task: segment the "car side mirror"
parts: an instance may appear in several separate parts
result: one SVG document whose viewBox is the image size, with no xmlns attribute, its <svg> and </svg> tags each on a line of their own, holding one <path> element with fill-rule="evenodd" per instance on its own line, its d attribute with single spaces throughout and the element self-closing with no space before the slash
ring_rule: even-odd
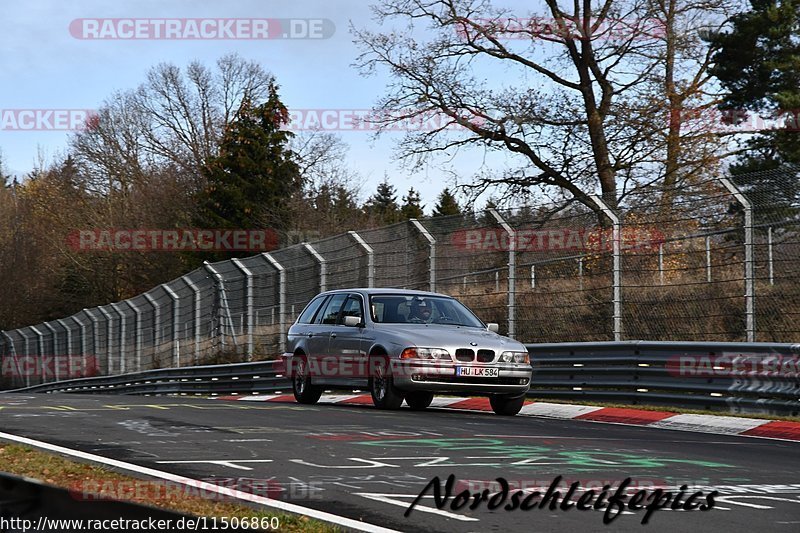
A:
<svg viewBox="0 0 800 533">
<path fill-rule="evenodd" d="M 356 316 L 345 316 L 344 319 L 344 325 L 350 327 L 356 327 L 360 325 L 361 325 L 361 318 Z"/>
<path fill-rule="evenodd" d="M 486 329 L 491 332 L 497 333 L 499 329 L 499 325 L 496 323 L 487 323 L 487 327 Z"/>
</svg>

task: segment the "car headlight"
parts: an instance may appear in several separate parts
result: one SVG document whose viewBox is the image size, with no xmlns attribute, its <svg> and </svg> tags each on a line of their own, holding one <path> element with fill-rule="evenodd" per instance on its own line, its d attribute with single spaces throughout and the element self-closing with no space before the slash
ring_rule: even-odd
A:
<svg viewBox="0 0 800 533">
<path fill-rule="evenodd" d="M 440 348 L 423 348 L 415 347 L 413 348 L 406 348 L 401 354 L 401 359 L 450 359 L 450 355 L 447 350 Z"/>
<path fill-rule="evenodd" d="M 501 353 L 499 360 L 501 362 L 528 363 L 530 362 L 529 356 L 529 352 L 506 351 Z"/>
</svg>

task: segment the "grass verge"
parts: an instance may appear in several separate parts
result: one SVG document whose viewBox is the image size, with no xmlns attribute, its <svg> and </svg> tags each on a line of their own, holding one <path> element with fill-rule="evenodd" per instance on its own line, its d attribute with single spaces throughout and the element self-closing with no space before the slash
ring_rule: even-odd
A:
<svg viewBox="0 0 800 533">
<path fill-rule="evenodd" d="M 87 486 L 93 487 L 89 493 L 92 498 L 99 495 L 197 516 L 240 518 L 254 517 L 263 518 L 278 517 L 280 524 L 279 531 L 311 533 L 337 533 L 343 530 L 335 526 L 303 516 L 273 512 L 248 506 L 229 499 L 212 499 L 190 494 L 175 494 L 174 487 L 169 491 L 157 480 L 144 480 L 124 475 L 105 467 L 74 461 L 25 446 L 0 442 L 0 462 L 2 471 L 14 475 L 36 479 L 50 485 L 69 490 L 79 499 Z"/>
</svg>

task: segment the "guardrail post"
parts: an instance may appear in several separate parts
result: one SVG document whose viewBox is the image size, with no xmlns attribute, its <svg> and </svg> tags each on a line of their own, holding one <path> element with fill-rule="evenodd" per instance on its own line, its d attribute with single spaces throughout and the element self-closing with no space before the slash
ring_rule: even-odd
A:
<svg viewBox="0 0 800 533">
<path fill-rule="evenodd" d="M 327 262 L 322 255 L 317 252 L 312 246 L 312 245 L 306 242 L 303 242 L 302 245 L 314 258 L 320 266 L 319 292 L 323 292 L 326 290 L 327 280 Z"/>
<path fill-rule="evenodd" d="M 279 275 L 279 348 L 282 354 L 285 350 L 286 328 L 286 275 L 285 268 L 270 254 L 264 251 L 261 255 L 270 265 L 278 271 Z"/>
<path fill-rule="evenodd" d="M 58 381 L 60 377 L 59 365 L 55 358 L 56 356 L 57 333 L 54 327 L 48 322 L 44 322 L 43 325 L 49 330 L 52 335 L 52 340 L 53 352 L 49 355 L 53 361 L 55 381 Z M 43 363 L 44 365 L 44 358 Z"/>
<path fill-rule="evenodd" d="M 607 206 L 599 196 L 595 195 L 590 196 L 595 203 L 612 222 L 612 242 L 613 264 L 613 332 L 615 341 L 621 341 L 622 333 L 621 298 L 621 223 L 619 218 L 615 212 Z"/>
<path fill-rule="evenodd" d="M 246 308 L 247 336 L 246 361 L 251 361 L 253 356 L 254 347 L 253 334 L 253 323 L 254 319 L 253 308 L 253 274 L 238 258 L 232 258 L 232 263 L 244 274 L 246 282 Z"/>
<path fill-rule="evenodd" d="M 101 307 L 95 308 L 106 318 L 107 322 L 107 332 L 106 365 L 108 374 L 111 375 L 113 374 L 113 368 L 112 364 L 111 351 L 113 344 L 113 317 L 106 311 Z"/>
<path fill-rule="evenodd" d="M 134 304 L 132 300 L 127 300 L 125 301 L 133 311 L 135 316 L 135 324 L 134 328 L 135 336 L 135 355 L 136 371 L 138 372 L 142 370 L 141 366 L 142 352 L 142 331 L 141 310 Z"/>
<path fill-rule="evenodd" d="M 755 342 L 756 334 L 755 311 L 755 298 L 754 275 L 753 261 L 754 257 L 753 248 L 753 213 L 752 204 L 736 186 L 728 178 L 719 178 L 721 182 L 726 188 L 736 199 L 744 209 L 744 226 L 745 236 L 744 240 L 745 256 L 745 300 L 746 322 L 746 334 L 747 342 Z"/>
<path fill-rule="evenodd" d="M 125 313 L 118 307 L 119 303 L 111 303 L 111 308 L 116 312 L 120 320 L 119 343 L 119 369 L 120 373 L 125 373 L 127 366 L 126 361 L 125 338 L 126 333 L 125 320 Z"/>
<path fill-rule="evenodd" d="M 195 283 L 191 281 L 188 277 L 185 276 L 181 278 L 193 292 L 194 306 L 194 335 L 195 339 L 194 358 L 194 362 L 196 365 L 199 361 L 200 355 L 201 333 L 201 326 L 200 322 L 201 316 L 201 294 L 200 290 Z"/>
<path fill-rule="evenodd" d="M 507 290 L 508 296 L 508 337 L 515 338 L 515 282 L 516 260 L 516 232 L 494 208 L 489 208 L 488 211 L 496 220 L 500 226 L 504 229 L 507 234 L 509 239 L 508 262 L 508 286 Z M 499 291 L 499 276 L 496 281 Z"/>
<path fill-rule="evenodd" d="M 435 293 L 436 275 L 435 263 L 436 253 L 436 240 L 418 219 L 414 218 L 408 219 L 411 223 L 429 243 L 429 290 Z"/>
<path fill-rule="evenodd" d="M 173 366 L 180 368 L 180 364 L 179 323 L 180 299 L 176 293 L 171 288 L 165 284 L 161 284 L 165 291 L 172 300 L 173 304 L 173 313 L 172 318 L 173 326 L 172 330 L 173 356 Z"/>
<path fill-rule="evenodd" d="M 34 333 L 37 337 L 37 350 L 39 362 L 39 377 L 41 378 L 41 382 L 44 383 L 44 374 L 45 376 L 44 367 L 44 337 L 41 331 L 34 326 L 30 326 L 30 328 Z"/>
<path fill-rule="evenodd" d="M 372 288 L 374 285 L 374 252 L 372 247 L 359 235 L 353 230 L 347 232 L 366 253 L 368 260 L 368 282 L 367 287 Z"/>
</svg>

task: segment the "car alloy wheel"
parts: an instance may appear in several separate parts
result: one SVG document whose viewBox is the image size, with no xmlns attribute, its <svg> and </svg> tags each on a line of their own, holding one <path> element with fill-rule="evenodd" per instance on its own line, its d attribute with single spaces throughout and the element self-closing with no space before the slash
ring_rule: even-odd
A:
<svg viewBox="0 0 800 533">
<path fill-rule="evenodd" d="M 373 404 L 380 409 L 398 409 L 402 404 L 404 398 L 403 393 L 394 386 L 393 379 L 391 375 L 390 365 L 388 357 L 384 356 L 376 356 L 371 359 L 371 373 L 370 386 Z"/>
</svg>

